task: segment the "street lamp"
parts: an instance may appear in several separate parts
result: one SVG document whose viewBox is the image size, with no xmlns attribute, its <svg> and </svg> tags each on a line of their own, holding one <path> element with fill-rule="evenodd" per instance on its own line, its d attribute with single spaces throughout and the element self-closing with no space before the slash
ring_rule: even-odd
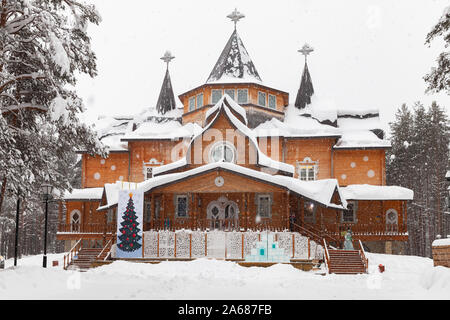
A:
<svg viewBox="0 0 450 320">
<path fill-rule="evenodd" d="M 48 184 L 44 184 L 40 187 L 42 188 L 42 192 L 44 196 L 45 204 L 45 220 L 44 241 L 44 250 L 43 263 L 43 267 L 46 268 L 47 266 L 47 239 L 48 219 L 48 201 L 53 190 L 53 186 L 52 186 Z"/>
</svg>

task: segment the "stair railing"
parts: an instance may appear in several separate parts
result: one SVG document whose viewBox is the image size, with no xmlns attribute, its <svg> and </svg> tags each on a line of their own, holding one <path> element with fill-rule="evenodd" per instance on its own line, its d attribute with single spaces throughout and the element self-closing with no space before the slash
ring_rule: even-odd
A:
<svg viewBox="0 0 450 320">
<path fill-rule="evenodd" d="M 105 251 L 106 250 L 111 247 L 112 239 L 110 239 L 99 254 L 96 259 L 97 260 L 101 260 L 101 257 Z"/>
<path fill-rule="evenodd" d="M 368 273 L 368 258 L 366 258 L 365 251 L 362 244 L 361 240 L 357 240 L 359 241 L 359 243 L 361 250 L 360 249 L 362 259 L 363 261 L 365 272 Z"/>
<path fill-rule="evenodd" d="M 329 274 L 329 268 L 330 260 L 329 256 L 328 247 L 325 239 L 323 239 L 324 246 L 324 250 L 325 260 L 324 258 L 326 268 L 327 268 Z"/>
<path fill-rule="evenodd" d="M 67 255 L 64 256 L 64 262 L 63 266 L 64 270 L 67 270 L 68 266 L 72 263 L 73 259 L 74 256 L 78 255 L 79 252 L 82 246 L 82 239 L 80 238 L 72 248 Z"/>
</svg>

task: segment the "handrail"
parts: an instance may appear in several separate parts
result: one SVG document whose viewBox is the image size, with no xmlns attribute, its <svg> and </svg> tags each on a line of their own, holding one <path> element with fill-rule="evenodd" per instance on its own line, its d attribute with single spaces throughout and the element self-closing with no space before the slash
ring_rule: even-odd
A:
<svg viewBox="0 0 450 320">
<path fill-rule="evenodd" d="M 322 239 L 327 238 L 332 241 L 339 243 L 339 240 L 327 234 L 324 234 L 320 231 L 308 225 L 308 229 L 293 222 L 291 221 L 290 223 L 303 231 L 307 234 L 307 236 L 311 238 L 317 242 L 320 243 Z M 316 233 L 310 230 L 309 229 L 312 229 L 317 232 Z"/>
<path fill-rule="evenodd" d="M 79 248 L 78 248 L 82 243 L 82 238 L 80 238 L 71 249 L 68 254 L 64 256 L 64 263 L 63 267 L 65 271 L 70 264 L 73 259 L 73 258 L 75 252 L 75 255 L 79 252 Z"/>
<path fill-rule="evenodd" d="M 329 274 L 329 254 L 326 241 L 327 240 L 323 239 L 325 256 L 325 264 L 328 271 Z"/>
<path fill-rule="evenodd" d="M 110 239 L 106 244 L 102 250 L 99 254 L 96 259 L 99 260 L 100 260 L 102 255 L 106 249 L 107 249 L 109 245 L 112 241 L 112 239 Z"/>
<path fill-rule="evenodd" d="M 362 257 L 366 273 L 368 272 L 368 258 L 366 258 L 365 251 L 362 244 L 361 240 L 359 240 L 358 239 L 359 243 L 361 250 L 360 249 Z"/>
</svg>

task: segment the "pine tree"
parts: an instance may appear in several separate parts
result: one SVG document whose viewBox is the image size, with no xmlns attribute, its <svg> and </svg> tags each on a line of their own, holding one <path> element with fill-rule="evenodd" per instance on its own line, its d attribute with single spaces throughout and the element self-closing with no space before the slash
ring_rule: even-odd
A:
<svg viewBox="0 0 450 320">
<path fill-rule="evenodd" d="M 430 73 L 423 78 L 429 83 L 428 91 L 435 91 L 433 92 L 445 91 L 450 94 L 450 51 L 444 51 L 438 56 L 437 61 L 437 67 L 433 67 Z M 445 8 L 445 9 L 439 21 L 428 34 L 426 38 L 426 44 L 430 45 L 432 41 L 441 36 L 445 42 L 447 49 L 450 44 L 450 6 Z"/>
<path fill-rule="evenodd" d="M 118 248 L 123 251 L 130 252 L 138 250 L 141 246 L 140 241 L 142 237 L 139 234 L 140 231 L 139 224 L 134 206 L 134 203 L 132 197 L 132 193 L 130 193 L 130 198 L 128 201 L 126 209 L 122 216 L 122 223 L 121 221 L 122 228 L 119 229 L 120 233 L 119 238 Z"/>
</svg>

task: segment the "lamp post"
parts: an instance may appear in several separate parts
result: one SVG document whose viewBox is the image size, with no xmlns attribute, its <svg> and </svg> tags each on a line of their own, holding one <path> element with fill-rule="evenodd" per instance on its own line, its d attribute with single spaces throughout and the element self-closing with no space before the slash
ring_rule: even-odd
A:
<svg viewBox="0 0 450 320">
<path fill-rule="evenodd" d="M 44 197 L 45 203 L 45 219 L 44 240 L 44 250 L 43 263 L 43 267 L 46 268 L 47 266 L 47 239 L 48 219 L 48 201 L 54 187 L 48 184 L 45 184 L 41 186 Z"/>
</svg>

